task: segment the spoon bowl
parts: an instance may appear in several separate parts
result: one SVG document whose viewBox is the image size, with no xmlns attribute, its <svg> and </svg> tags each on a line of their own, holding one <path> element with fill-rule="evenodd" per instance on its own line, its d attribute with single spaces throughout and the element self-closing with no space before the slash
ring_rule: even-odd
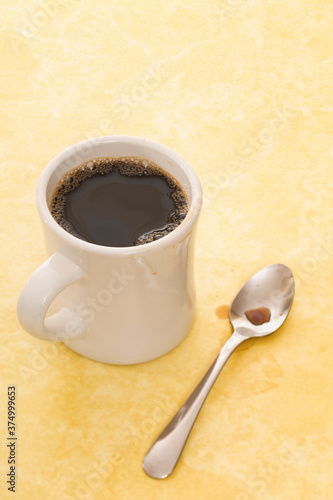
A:
<svg viewBox="0 0 333 500">
<path fill-rule="evenodd" d="M 294 293 L 294 280 L 291 270 L 286 266 L 282 264 L 273 264 L 262 269 L 255 274 L 248 280 L 235 297 L 231 305 L 229 314 L 230 320 L 235 330 L 242 336 L 246 338 L 264 336 L 275 332 L 284 322 L 290 310 L 292 304 Z M 247 311 L 260 310 L 260 308 L 268 309 L 270 315 L 268 321 L 256 325 L 251 322 L 245 314 Z"/>
</svg>

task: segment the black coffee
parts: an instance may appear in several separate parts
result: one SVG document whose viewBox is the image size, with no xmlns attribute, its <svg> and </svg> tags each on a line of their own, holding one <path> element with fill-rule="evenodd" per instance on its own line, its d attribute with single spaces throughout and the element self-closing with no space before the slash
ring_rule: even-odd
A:
<svg viewBox="0 0 333 500">
<path fill-rule="evenodd" d="M 52 215 L 59 225 L 74 236 L 92 243 L 106 246 L 121 247 L 145 244 L 158 239 L 164 236 L 176 228 L 185 218 L 188 208 L 188 203 L 186 195 L 182 188 L 172 176 L 153 163 L 141 158 L 129 157 L 119 159 L 102 157 L 94 159 L 83 164 L 68 172 L 57 184 L 51 196 L 49 207 Z"/>
</svg>

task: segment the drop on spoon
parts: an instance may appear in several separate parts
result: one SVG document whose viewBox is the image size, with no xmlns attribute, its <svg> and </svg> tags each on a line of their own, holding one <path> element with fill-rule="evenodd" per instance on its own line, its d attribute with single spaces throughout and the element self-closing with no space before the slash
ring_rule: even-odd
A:
<svg viewBox="0 0 333 500">
<path fill-rule="evenodd" d="M 252 276 L 238 293 L 231 305 L 229 314 L 234 330 L 233 334 L 224 345 L 215 361 L 194 391 L 156 440 L 144 458 L 142 466 L 147 475 L 153 478 L 161 479 L 170 475 L 178 461 L 192 428 L 204 402 L 219 374 L 230 356 L 237 346 L 247 339 L 254 337 L 260 337 L 273 333 L 283 324 L 290 310 L 294 294 L 294 279 L 291 271 L 287 266 L 280 264 L 274 264 L 264 268 Z"/>
</svg>

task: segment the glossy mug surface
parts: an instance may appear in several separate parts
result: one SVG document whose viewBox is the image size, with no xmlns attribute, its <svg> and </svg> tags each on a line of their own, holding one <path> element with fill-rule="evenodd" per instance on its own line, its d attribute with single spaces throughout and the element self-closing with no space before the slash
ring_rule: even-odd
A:
<svg viewBox="0 0 333 500">
<path fill-rule="evenodd" d="M 195 308 L 195 295 L 193 269 L 194 237 L 202 199 L 200 182 L 195 172 L 185 160 L 169 148 L 151 140 L 129 136 L 105 136 L 84 141 L 68 148 L 53 159 L 42 173 L 37 186 L 37 207 L 42 220 L 48 258 L 27 281 L 18 300 L 18 318 L 24 329 L 34 336 L 46 340 L 60 340 L 77 353 L 98 361 L 116 364 L 129 364 L 147 361 L 163 355 L 178 345 L 188 333 L 194 320 Z M 77 238 L 61 228 L 53 218 L 48 207 L 50 196 L 56 184 L 67 171 L 91 159 L 103 156 L 117 158 L 132 156 L 148 159 L 176 178 L 186 192 L 189 202 L 189 209 L 185 220 L 172 232 L 160 239 L 143 245 L 126 247 L 111 247 L 96 245 Z"/>
</svg>

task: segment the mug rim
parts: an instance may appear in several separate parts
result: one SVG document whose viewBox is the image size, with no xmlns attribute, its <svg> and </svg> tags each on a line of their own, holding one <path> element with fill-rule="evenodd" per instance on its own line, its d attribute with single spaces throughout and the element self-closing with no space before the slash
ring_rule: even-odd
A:
<svg viewBox="0 0 333 500">
<path fill-rule="evenodd" d="M 44 223 L 60 238 L 64 240 L 67 244 L 75 247 L 79 250 L 89 252 L 105 255 L 124 255 L 145 253 L 148 251 L 157 251 L 168 246 L 178 243 L 186 238 L 191 232 L 200 212 L 202 201 L 202 188 L 198 177 L 194 169 L 188 164 L 184 158 L 170 148 L 156 141 L 140 137 L 128 135 L 111 135 L 107 136 L 101 136 L 81 141 L 68 147 L 59 153 L 49 162 L 40 175 L 37 186 L 36 195 L 36 202 L 39 213 Z M 113 143 L 118 142 L 134 144 L 146 146 L 152 150 L 160 152 L 171 159 L 179 166 L 186 176 L 191 187 L 192 193 L 192 197 L 188 212 L 183 222 L 172 231 L 158 240 L 143 244 L 124 247 L 117 247 L 100 245 L 80 239 L 63 229 L 55 220 L 51 214 L 46 197 L 46 192 L 50 178 L 56 167 L 67 159 L 72 152 L 89 145 L 92 148 L 95 144 L 106 143 Z M 69 170 L 76 167 L 69 167 Z"/>
</svg>

